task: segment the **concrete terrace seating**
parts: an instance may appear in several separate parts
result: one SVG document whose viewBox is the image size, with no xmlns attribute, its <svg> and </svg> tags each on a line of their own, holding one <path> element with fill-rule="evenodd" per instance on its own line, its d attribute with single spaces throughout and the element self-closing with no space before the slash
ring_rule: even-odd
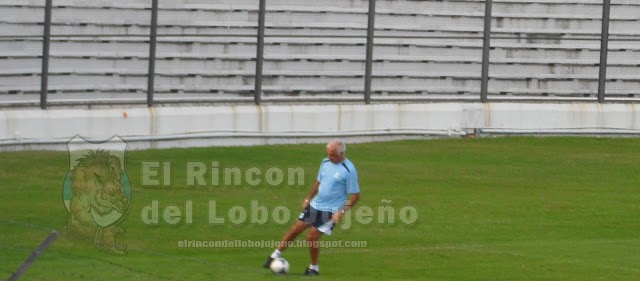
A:
<svg viewBox="0 0 640 281">
<path fill-rule="evenodd" d="M 601 0 L 496 0 L 493 7 L 492 42 L 489 91 L 491 95 L 593 97 L 597 91 Z M 373 89 L 376 95 L 425 94 L 475 95 L 479 93 L 482 43 L 479 37 L 483 29 L 484 1 L 378 1 L 377 10 Z M 267 0 L 267 31 L 263 89 L 267 95 L 355 94 L 363 92 L 367 1 L 309 1 Z M 249 96 L 253 90 L 256 47 L 257 0 L 222 1 L 174 0 L 160 2 L 158 59 L 156 65 L 156 91 L 172 93 L 235 93 Z M 105 1 L 55 0 L 54 4 L 52 34 L 70 36 L 53 38 L 51 43 L 50 88 L 52 92 L 144 92 L 146 86 L 150 1 Z M 0 43 L 0 62 L 7 67 L 0 68 L 0 93 L 30 93 L 39 91 L 41 42 L 38 38 L 1 38 Z M 609 55 L 608 94 L 614 96 L 640 96 L 640 44 L 636 41 L 611 41 Z M 0 35 L 38 35 L 42 33 L 43 1 L 4 0 L 0 4 Z M 640 1 L 612 0 L 611 39 L 640 37 Z M 195 34 L 216 36 L 186 36 Z"/>
<path fill-rule="evenodd" d="M 381 34 L 406 35 L 425 32 L 472 33 L 482 32 L 483 18 L 483 3 L 478 1 L 378 1 L 381 7 L 377 10 L 376 27 Z M 600 27 L 599 15 L 601 7 L 591 4 L 557 4 L 560 10 L 569 13 L 535 13 L 535 11 L 556 11 L 549 3 L 546 7 L 536 3 L 514 1 L 506 3 L 496 2 L 493 25 L 493 31 L 497 34 L 539 33 L 561 35 L 598 35 Z M 53 14 L 53 33 L 72 34 L 148 34 L 149 16 L 147 1 L 135 1 L 131 4 L 120 7 L 115 3 L 106 8 L 100 5 L 101 1 L 88 3 L 83 1 L 56 1 L 56 8 Z M 257 27 L 257 4 L 188 4 L 181 1 L 171 1 L 161 7 L 159 19 L 159 32 L 176 33 L 211 33 L 223 30 L 249 34 Z M 266 26 L 275 34 L 308 34 L 308 28 L 325 35 L 338 31 L 351 35 L 362 35 L 366 27 L 366 8 L 341 8 L 312 5 L 304 6 L 298 0 L 292 5 L 273 3 L 269 1 Z M 0 12 L 3 25 L 9 24 L 15 27 L 22 25 L 28 31 L 24 34 L 39 34 L 42 20 L 42 9 L 36 1 L 20 6 L 7 5 L 18 1 L 13 0 L 5 4 Z M 612 14 L 611 35 L 640 35 L 640 25 L 637 21 L 640 13 L 640 5 L 630 6 L 615 5 Z M 6 27 L 1 32 L 8 32 Z"/>
</svg>

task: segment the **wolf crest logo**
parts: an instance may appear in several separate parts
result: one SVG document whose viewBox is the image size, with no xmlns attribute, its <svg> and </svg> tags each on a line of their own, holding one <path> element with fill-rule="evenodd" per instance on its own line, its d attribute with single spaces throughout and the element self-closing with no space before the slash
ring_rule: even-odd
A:
<svg viewBox="0 0 640 281">
<path fill-rule="evenodd" d="M 127 245 L 116 243 L 117 236 L 125 230 L 116 225 L 123 220 L 131 206 L 132 200 L 132 190 L 130 182 L 125 170 L 125 154 L 127 145 L 123 140 L 116 136 L 106 142 L 98 143 L 91 143 L 77 136 L 68 142 L 69 164 L 69 169 L 65 178 L 63 188 L 63 199 L 64 205 L 69 215 L 68 222 L 66 227 L 70 235 L 85 240 L 92 240 L 97 248 L 113 254 L 124 254 Z"/>
</svg>

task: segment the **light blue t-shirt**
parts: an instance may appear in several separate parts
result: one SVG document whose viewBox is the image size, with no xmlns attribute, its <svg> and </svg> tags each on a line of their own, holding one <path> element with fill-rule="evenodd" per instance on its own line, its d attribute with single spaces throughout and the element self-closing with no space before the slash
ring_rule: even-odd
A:
<svg viewBox="0 0 640 281">
<path fill-rule="evenodd" d="M 344 206 L 348 194 L 360 193 L 358 181 L 358 177 L 356 169 L 352 162 L 345 158 L 343 162 L 338 164 L 334 164 L 326 157 L 320 167 L 317 179 L 320 183 L 317 195 L 310 203 L 311 207 L 321 211 L 336 212 Z"/>
</svg>

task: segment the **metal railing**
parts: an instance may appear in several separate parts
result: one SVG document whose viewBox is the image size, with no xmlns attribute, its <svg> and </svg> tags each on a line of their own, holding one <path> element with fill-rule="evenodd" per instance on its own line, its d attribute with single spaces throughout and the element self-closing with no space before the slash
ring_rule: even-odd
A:
<svg viewBox="0 0 640 281">
<path fill-rule="evenodd" d="M 365 69 L 363 74 L 364 80 L 364 94 L 360 100 L 366 104 L 371 103 L 372 89 L 372 73 L 374 60 L 373 55 L 375 38 L 452 38 L 447 36 L 441 37 L 436 35 L 420 36 L 396 36 L 390 35 L 376 36 L 374 26 L 376 15 L 376 0 L 369 0 L 366 40 L 366 50 Z M 485 4 L 484 25 L 484 31 L 482 37 L 469 36 L 456 38 L 483 39 L 480 85 L 480 94 L 476 100 L 485 103 L 490 102 L 488 92 L 490 80 L 489 69 L 491 63 L 490 59 L 491 39 L 514 38 L 510 36 L 492 36 L 491 25 L 493 0 L 486 0 Z M 609 28 L 611 5 L 611 0 L 603 0 L 602 8 L 602 31 L 600 35 L 600 54 L 598 82 L 597 102 L 603 103 L 607 101 L 606 96 L 607 59 L 609 38 Z M 267 0 L 259 0 L 255 77 L 255 83 L 253 93 L 253 102 L 258 105 L 263 102 L 262 93 L 265 41 L 265 24 Z M 154 97 L 155 69 L 157 40 L 158 36 L 173 36 L 173 34 L 158 35 L 158 0 L 152 0 L 149 43 L 146 103 L 148 107 L 153 107 L 156 101 Z M 49 55 L 51 36 L 52 0 L 46 0 L 42 53 L 42 64 L 40 96 L 40 107 L 45 110 L 49 104 L 47 99 L 49 71 Z M 593 39 L 576 37 L 570 40 L 591 40 Z M 246 35 L 225 34 L 220 36 L 230 37 Z M 295 37 L 300 35 L 278 35 L 278 37 Z M 623 40 L 640 41 L 638 38 L 616 39 Z M 215 36 L 213 35 L 203 35 L 191 34 L 190 36 Z M 66 36 L 79 36 L 77 35 L 55 35 L 59 37 Z M 345 35 L 344 37 L 353 38 L 358 36 Z M 314 37 L 314 35 L 306 35 L 303 37 Z M 354 99 L 343 99 L 352 101 Z M 179 36 L 187 36 L 183 34 Z"/>
</svg>

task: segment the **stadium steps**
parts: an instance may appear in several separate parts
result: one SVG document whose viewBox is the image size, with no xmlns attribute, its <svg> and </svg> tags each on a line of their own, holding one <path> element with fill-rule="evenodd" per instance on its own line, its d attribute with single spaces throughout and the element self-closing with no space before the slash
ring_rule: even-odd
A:
<svg viewBox="0 0 640 281">
<path fill-rule="evenodd" d="M 490 93 L 500 95 L 591 95 L 596 88 L 601 8 L 600 0 L 557 0 L 517 1 L 494 1 L 493 36 L 512 38 L 493 40 Z M 481 60 L 481 40 L 474 39 L 408 38 L 412 36 L 481 36 L 485 1 L 378 1 L 376 41 L 373 88 L 378 93 L 474 93 L 479 91 L 479 64 Z M 266 31 L 269 36 L 311 35 L 354 35 L 362 38 L 267 38 L 264 88 L 274 93 L 346 93 L 362 91 L 363 78 L 367 1 L 297 1 L 269 0 Z M 203 0 L 161 2 L 159 33 L 181 35 L 174 37 L 159 37 L 156 87 L 170 92 L 209 91 L 247 92 L 252 90 L 258 4 L 253 0 L 241 0 L 218 4 Z M 140 91 L 146 89 L 146 58 L 148 49 L 146 36 L 102 38 L 54 38 L 52 42 L 52 90 L 57 91 L 109 91 L 110 86 L 119 91 L 118 85 L 129 85 L 123 91 Z M 149 1 L 92 1 L 56 0 L 55 4 L 53 34 L 133 34 L 148 35 Z M 42 43 L 37 40 L 26 39 L 22 41 L 0 41 L 1 62 L 16 67 L 10 72 L 0 72 L 1 92 L 29 91 L 32 84 L 39 85 L 39 58 Z M 638 89 L 637 79 L 640 62 L 640 48 L 633 42 L 611 41 L 609 69 L 609 93 L 623 95 Z M 40 35 L 42 30 L 43 1 L 6 0 L 0 3 L 0 35 Z M 613 38 L 640 34 L 640 4 L 636 1 L 613 0 L 611 32 Z M 182 37 L 191 33 L 204 34 L 243 34 L 248 37 Z M 571 41 L 590 37 L 593 41 Z M 68 55 L 56 50 L 76 52 Z"/>
<path fill-rule="evenodd" d="M 493 11 L 496 16 L 503 13 L 524 14 L 547 14 L 582 15 L 588 17 L 601 16 L 601 7 L 602 1 L 565 1 L 561 0 L 553 1 L 530 1 L 497 0 L 493 2 Z M 382 1 L 378 0 L 376 10 L 378 14 L 426 14 L 422 11 L 438 11 L 466 15 L 484 12 L 484 1 Z M 267 4 L 267 11 L 286 12 L 306 12 L 360 14 L 366 13 L 368 9 L 368 1 L 312 1 L 270 0 Z M 209 1 L 188 1 L 175 0 L 171 1 L 161 1 L 159 6 L 161 10 L 225 11 L 233 10 L 242 11 L 257 11 L 258 5 L 256 1 L 217 1 L 213 3 Z M 150 8 L 150 2 L 138 0 L 130 1 L 89 1 L 57 0 L 53 3 L 55 8 L 76 8 L 144 10 Z M 633 0 L 621 1 L 613 0 L 612 5 L 612 11 L 616 16 L 627 17 L 637 16 L 640 4 Z M 35 0 L 26 1 L 21 0 L 5 0 L 0 5 L 6 6 L 44 8 L 44 2 Z"/>
<path fill-rule="evenodd" d="M 373 95 L 387 96 L 400 95 L 420 95 L 424 96 L 451 95 L 455 98 L 464 96 L 476 101 L 479 97 L 479 81 L 474 83 L 466 82 L 467 87 L 451 87 L 434 85 L 430 84 L 429 87 L 419 86 L 404 86 L 400 87 L 376 84 L 373 85 Z M 509 85 L 494 84 L 489 86 L 489 96 L 505 96 L 526 98 L 545 97 L 577 97 L 596 98 L 597 90 L 587 90 L 576 88 L 568 88 L 563 84 L 560 89 L 548 89 L 557 85 L 547 84 L 547 88 L 541 88 L 537 89 L 524 87 L 520 85 Z M 363 91 L 362 87 L 356 86 L 335 87 L 324 85 L 297 85 L 293 87 L 278 85 L 263 85 L 263 91 L 265 95 L 276 96 L 297 96 L 312 95 L 343 96 L 347 94 L 361 95 Z M 49 89 L 49 93 L 78 93 L 99 95 L 103 93 L 120 93 L 143 94 L 146 90 L 146 85 L 139 84 L 129 85 L 120 83 L 116 85 L 109 83 L 105 84 L 93 83 L 89 85 L 67 84 L 52 85 Z M 253 86 L 227 85 L 219 85 L 200 85 L 192 88 L 179 85 L 155 85 L 156 93 L 187 94 L 238 94 L 246 96 L 252 96 Z M 21 94 L 38 94 L 40 89 L 38 85 L 33 84 L 17 89 L 5 86 L 0 86 L 0 93 Z M 637 91 L 613 85 L 607 93 L 607 97 L 640 97 Z"/>
<path fill-rule="evenodd" d="M 431 87 L 448 88 L 456 92 L 465 92 L 466 87 L 479 86 L 478 72 L 430 72 L 400 71 L 386 72 L 376 71 L 373 75 L 373 87 L 420 88 L 432 93 Z M 363 77 L 361 71 L 271 71 L 264 76 L 264 85 L 278 87 L 292 91 L 302 91 L 301 87 L 314 87 L 320 89 L 328 89 L 333 92 L 351 91 L 353 85 L 362 85 Z M 529 91 L 544 90 L 558 93 L 557 89 L 573 89 L 582 93 L 592 93 L 597 91 L 597 75 L 540 75 L 532 76 L 513 73 L 491 78 L 490 89 L 493 93 L 511 92 L 518 93 L 523 91 L 507 91 L 502 89 L 520 88 Z M 202 71 L 198 73 L 185 73 L 180 71 L 162 70 L 156 73 L 156 84 L 169 88 L 189 90 L 207 88 L 214 89 L 219 85 L 252 86 L 254 72 L 250 71 Z M 51 71 L 50 86 L 71 85 L 89 87 L 93 84 L 111 84 L 115 86 L 121 84 L 146 86 L 146 72 L 142 70 L 105 70 L 96 71 L 81 70 Z M 3 85 L 4 91 L 13 92 L 18 91 L 24 86 L 40 83 L 37 69 L 21 73 L 0 73 L 0 85 Z M 640 87 L 640 77 L 636 75 L 610 75 L 608 84 L 614 88 L 629 92 Z"/>
<path fill-rule="evenodd" d="M 490 71 L 495 74 L 517 72 L 531 75 L 542 74 L 572 74 L 597 73 L 598 52 L 591 52 L 587 55 L 558 53 L 547 53 L 544 59 L 535 51 L 524 51 L 520 50 L 503 52 L 499 50 L 493 50 Z M 448 54 L 441 52 L 434 52 L 427 55 L 389 55 L 381 54 L 374 56 L 374 70 L 389 71 L 441 71 L 456 70 L 480 73 L 481 56 L 459 56 L 454 52 Z M 277 70 L 312 71 L 350 70 L 363 72 L 365 60 L 364 55 L 338 54 L 280 54 L 271 51 L 265 57 L 265 71 Z M 249 53 L 231 54 L 198 54 L 175 52 L 158 52 L 157 57 L 157 69 L 170 68 L 185 72 L 197 72 L 208 69 L 227 70 L 242 70 L 251 71 L 255 69 L 254 55 Z M 140 52 L 70 51 L 58 52 L 55 48 L 51 51 L 50 64 L 51 69 L 69 66 L 82 69 L 98 69 L 112 67 L 123 69 L 147 69 L 147 54 Z M 617 76 L 617 72 L 640 75 L 640 52 L 636 52 L 635 57 L 631 57 L 625 52 L 612 52 L 608 63 L 610 74 Z M 17 69 L 37 67 L 40 63 L 39 55 L 34 51 L 27 53 L 13 51 L 4 53 L 0 58 L 4 65 Z"/>
<path fill-rule="evenodd" d="M 377 38 L 375 42 L 375 54 L 390 55 L 394 54 L 419 55 L 427 55 L 436 53 L 453 53 L 464 56 L 468 55 L 481 56 L 482 43 L 480 40 L 470 41 L 460 41 L 437 39 Z M 172 37 L 159 37 L 158 42 L 158 52 L 180 52 L 198 54 L 255 54 L 256 48 L 255 38 L 231 37 L 188 37 L 184 38 Z M 265 41 L 265 50 L 269 53 L 283 54 L 290 53 L 329 54 L 363 54 L 365 49 L 364 39 L 346 38 L 287 38 L 267 37 Z M 88 50 L 130 52 L 148 53 L 148 38 L 142 37 L 115 37 L 102 38 L 94 37 L 61 37 L 51 38 L 51 50 L 57 49 L 81 52 Z M 500 51 L 516 53 L 527 53 L 544 57 L 566 54 L 570 57 L 592 56 L 599 52 L 600 43 L 588 41 L 569 44 L 534 44 L 512 40 L 501 39 L 492 41 L 492 49 Z M 19 51 L 32 52 L 41 52 L 42 44 L 41 39 L 26 39 L 17 40 L 9 39 L 0 39 L 0 51 L 5 52 Z M 610 41 L 609 55 L 629 55 L 626 59 L 640 58 L 640 45 L 635 42 Z"/>
<path fill-rule="evenodd" d="M 600 31 L 600 21 L 592 19 L 574 19 L 554 20 L 543 18 L 502 17 L 493 19 L 492 33 L 496 36 L 505 35 L 518 35 L 530 38 L 543 37 L 552 37 L 557 40 L 588 36 L 597 39 Z M 479 18 L 447 16 L 443 17 L 431 16 L 427 19 L 413 22 L 403 18 L 386 21 L 376 18 L 376 35 L 381 36 L 404 36 L 408 37 L 430 35 L 480 35 L 483 31 L 483 19 Z M 367 27 L 365 22 L 361 23 L 334 21 L 304 21 L 302 16 L 299 21 L 278 19 L 265 21 L 266 33 L 270 35 L 293 36 L 323 35 L 328 36 L 365 36 Z M 231 34 L 254 35 L 258 23 L 252 20 L 242 21 L 235 20 L 207 20 L 192 22 L 182 20 L 172 21 L 159 21 L 158 34 L 173 34 L 184 35 L 195 34 L 210 35 Z M 110 23 L 102 22 L 98 19 L 71 21 L 53 19 L 51 30 L 52 34 L 95 35 L 120 35 L 124 34 L 143 35 L 149 34 L 149 26 L 147 22 L 141 23 L 116 22 Z M 42 33 L 42 19 L 29 19 L 16 14 L 16 19 L 0 18 L 0 35 L 39 35 Z M 640 36 L 640 20 L 611 20 L 610 25 L 610 36 Z M 19 34 L 15 30 L 20 30 Z"/>
<path fill-rule="evenodd" d="M 63 6 L 59 3 L 53 14 L 52 33 L 84 34 L 102 32 L 106 34 L 128 34 L 138 32 L 143 33 L 148 28 L 150 12 L 145 8 L 98 8 L 75 6 Z M 379 14 L 376 20 L 376 26 L 383 34 L 387 31 L 401 32 L 408 35 L 418 32 L 482 32 L 483 13 L 466 9 L 450 12 L 422 7 L 414 7 L 406 13 L 402 13 L 402 9 Z M 552 35 L 596 35 L 600 28 L 600 20 L 587 13 L 575 12 L 575 8 L 573 13 L 561 14 L 548 13 L 538 14 L 530 11 L 524 14 L 495 12 L 492 25 L 494 33 L 540 33 Z M 366 29 L 366 10 L 359 15 L 335 11 L 317 11 L 309 7 L 294 9 L 283 7 L 278 10 L 270 10 L 267 15 L 266 26 L 276 32 L 294 34 L 308 33 L 308 29 L 318 32 L 343 32 L 342 34 L 357 35 Z M 216 10 L 212 3 L 213 8 L 207 10 L 198 8 L 161 10 L 159 18 L 159 32 L 179 32 L 194 31 L 202 33 L 200 29 L 216 27 L 231 28 L 238 30 L 253 29 L 257 26 L 257 10 L 243 10 L 249 7 Z M 0 23 L 25 26 L 35 25 L 36 29 L 43 21 L 41 8 L 29 6 L 14 6 L 5 4 L 0 11 Z M 638 13 L 620 17 L 616 12 L 612 14 L 611 35 L 640 35 L 640 6 L 630 6 L 625 10 L 638 8 Z"/>
</svg>

